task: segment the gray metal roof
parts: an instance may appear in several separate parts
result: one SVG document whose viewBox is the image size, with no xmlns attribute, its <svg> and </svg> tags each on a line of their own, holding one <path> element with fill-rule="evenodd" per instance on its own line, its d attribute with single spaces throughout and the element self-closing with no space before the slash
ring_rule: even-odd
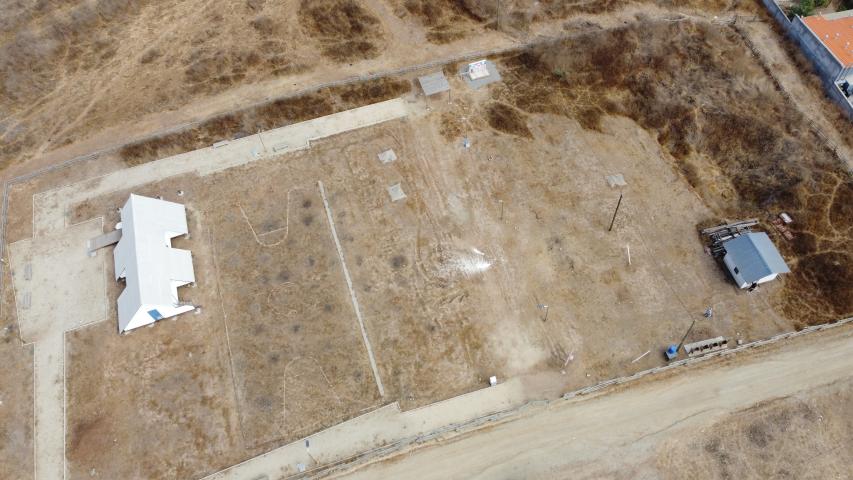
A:
<svg viewBox="0 0 853 480">
<path fill-rule="evenodd" d="M 753 232 L 740 235 L 724 243 L 725 250 L 732 260 L 734 265 L 738 267 L 740 274 L 747 283 L 752 283 L 771 274 L 786 273 L 790 271 L 784 260 L 766 233 L 762 232 Z"/>
<path fill-rule="evenodd" d="M 428 96 L 450 90 L 450 86 L 448 81 L 442 71 L 441 71 L 418 77 L 418 80 L 426 96 Z"/>
</svg>

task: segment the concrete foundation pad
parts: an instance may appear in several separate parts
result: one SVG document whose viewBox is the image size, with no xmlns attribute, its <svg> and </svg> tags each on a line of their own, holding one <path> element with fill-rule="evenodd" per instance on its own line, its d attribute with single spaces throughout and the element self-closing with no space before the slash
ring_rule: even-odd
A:
<svg viewBox="0 0 853 480">
<path fill-rule="evenodd" d="M 27 343 L 38 342 L 59 333 L 87 324 L 103 320 L 107 312 L 104 262 L 107 254 L 101 251 L 90 257 L 87 248 L 87 241 L 103 233 L 102 219 L 98 218 L 67 228 L 60 234 L 23 240 L 9 245 L 9 253 L 13 283 L 16 299 L 30 298 L 29 306 L 24 302 L 16 301 L 18 318 L 22 339 Z"/>
</svg>

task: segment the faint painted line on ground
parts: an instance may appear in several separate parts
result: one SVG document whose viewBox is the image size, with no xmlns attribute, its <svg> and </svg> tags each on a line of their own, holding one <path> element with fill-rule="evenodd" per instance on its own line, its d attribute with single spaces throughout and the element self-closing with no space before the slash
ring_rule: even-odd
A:
<svg viewBox="0 0 853 480">
<path fill-rule="evenodd" d="M 333 218 L 332 212 L 327 199 L 322 181 L 318 181 L 318 185 L 326 213 L 331 232 L 340 261 L 342 269 L 349 292 L 351 301 L 358 321 L 363 341 L 367 351 L 371 368 L 373 373 L 380 396 L 385 398 L 385 392 L 381 380 L 371 344 L 365 327 L 358 301 L 354 290 L 353 285 L 345 260 L 341 244 L 338 237 Z"/>
</svg>

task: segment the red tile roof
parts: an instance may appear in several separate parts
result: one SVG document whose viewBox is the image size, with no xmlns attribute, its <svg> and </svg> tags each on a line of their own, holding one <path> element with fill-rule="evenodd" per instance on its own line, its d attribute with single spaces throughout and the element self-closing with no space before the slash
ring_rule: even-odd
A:
<svg viewBox="0 0 853 480">
<path fill-rule="evenodd" d="M 816 15 L 803 18 L 803 21 L 811 30 L 845 67 L 853 65 L 853 10 L 844 14 Z"/>
</svg>

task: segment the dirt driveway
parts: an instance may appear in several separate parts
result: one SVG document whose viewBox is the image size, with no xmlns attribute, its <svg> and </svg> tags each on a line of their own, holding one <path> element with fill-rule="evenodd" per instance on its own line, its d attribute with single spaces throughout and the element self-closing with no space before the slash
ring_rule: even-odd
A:
<svg viewBox="0 0 853 480">
<path fill-rule="evenodd" d="M 666 470 L 659 471 L 653 456 L 658 445 L 688 433 L 700 437 L 707 426 L 734 412 L 774 399 L 802 392 L 817 393 L 827 384 L 850 385 L 853 347 L 853 329 L 842 327 L 842 331 L 796 341 L 751 357 L 744 356 L 694 369 L 658 382 L 651 382 L 600 397 L 557 405 L 522 419 L 473 433 L 457 440 L 416 451 L 398 459 L 374 465 L 342 478 L 355 479 L 393 478 L 452 479 L 566 478 L 571 471 L 571 478 L 666 478 Z M 838 467 L 850 461 L 850 454 L 839 451 L 835 454 L 836 463 L 822 464 L 826 473 L 844 473 Z M 826 413 L 812 416 L 814 425 L 826 415 L 849 413 L 850 402 L 836 401 Z M 800 439 L 806 432 L 788 431 L 786 436 Z M 711 478 L 712 472 L 705 472 L 701 478 Z M 834 422 L 827 418 L 827 429 Z M 821 435 L 819 430 L 807 434 Z"/>
</svg>

